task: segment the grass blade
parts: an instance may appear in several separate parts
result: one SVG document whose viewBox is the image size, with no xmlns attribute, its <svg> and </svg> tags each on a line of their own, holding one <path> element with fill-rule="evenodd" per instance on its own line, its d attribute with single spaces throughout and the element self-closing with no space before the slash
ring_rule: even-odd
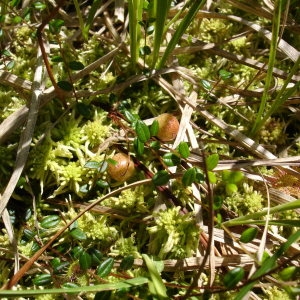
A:
<svg viewBox="0 0 300 300">
<path fill-rule="evenodd" d="M 142 254 L 143 260 L 144 260 L 149 272 L 150 278 L 149 284 L 149 288 L 154 296 L 156 296 L 155 300 L 156 299 L 169 299 L 169 298 L 166 293 L 166 288 L 158 271 L 156 267 L 153 262 L 148 255 L 144 254 Z"/>
<path fill-rule="evenodd" d="M 161 46 L 164 34 L 164 31 L 167 17 L 171 4 L 172 0 L 165 0 L 163 1 L 159 0 L 155 0 L 154 3 L 154 12 L 155 24 L 154 22 L 155 28 L 153 46 L 152 68 L 154 68 L 158 58 L 160 46 Z"/>
<path fill-rule="evenodd" d="M 258 113 L 251 131 L 251 135 L 254 136 L 260 129 L 264 124 L 262 120 L 266 104 L 270 97 L 270 92 L 269 92 L 271 85 L 273 77 L 273 69 L 275 64 L 276 58 L 276 52 L 278 41 L 280 26 L 280 21 L 282 9 L 282 0 L 277 0 L 275 4 L 275 10 L 273 14 L 272 27 L 272 38 L 270 46 L 270 52 L 268 64 L 268 68 L 266 77 L 264 90 L 261 101 Z"/>
<path fill-rule="evenodd" d="M 190 7 L 187 13 L 180 24 L 179 25 L 173 36 L 166 49 L 162 58 L 159 63 L 158 68 L 162 68 L 165 64 L 172 51 L 173 51 L 181 37 L 183 35 L 187 28 L 193 20 L 196 15 L 198 11 L 198 10 L 202 8 L 206 2 L 206 0 L 201 0 L 203 1 L 194 0 L 193 3 Z"/>
<path fill-rule="evenodd" d="M 135 66 L 139 57 L 139 50 L 141 35 L 141 30 L 139 22 L 140 21 L 142 20 L 143 4 L 143 0 L 129 0 L 128 2 L 129 18 L 129 24 L 130 46 L 130 51 L 132 63 L 135 68 Z"/>
</svg>

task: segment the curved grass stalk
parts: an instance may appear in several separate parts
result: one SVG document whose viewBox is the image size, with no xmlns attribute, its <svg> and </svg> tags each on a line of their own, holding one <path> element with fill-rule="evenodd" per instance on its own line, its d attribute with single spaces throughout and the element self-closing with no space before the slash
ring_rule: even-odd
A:
<svg viewBox="0 0 300 300">
<path fill-rule="evenodd" d="M 163 67 L 165 64 L 167 60 L 179 41 L 181 37 L 184 33 L 195 17 L 198 11 L 198 10 L 202 8 L 206 2 L 206 0 L 199 1 L 197 0 L 195 1 L 193 1 L 193 2 L 184 18 L 183 19 L 176 30 L 164 53 L 164 54 L 159 63 L 158 66 L 159 69 Z"/>
<path fill-rule="evenodd" d="M 253 137 L 257 133 L 264 124 L 263 115 L 265 111 L 265 107 L 267 102 L 270 98 L 270 92 L 269 92 L 273 78 L 273 69 L 275 64 L 276 58 L 276 51 L 279 37 L 280 23 L 281 16 L 282 10 L 282 0 L 277 0 L 275 4 L 275 9 L 273 14 L 272 27 L 272 38 L 270 48 L 270 53 L 269 57 L 267 73 L 266 78 L 264 90 L 261 101 L 258 113 L 250 133 Z"/>
</svg>

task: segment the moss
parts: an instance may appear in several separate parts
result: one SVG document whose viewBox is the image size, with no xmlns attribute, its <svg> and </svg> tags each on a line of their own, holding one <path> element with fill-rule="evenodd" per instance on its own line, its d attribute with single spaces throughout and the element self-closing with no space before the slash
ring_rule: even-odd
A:
<svg viewBox="0 0 300 300">
<path fill-rule="evenodd" d="M 180 214 L 180 207 L 166 209 L 168 210 L 158 212 L 155 221 L 155 225 L 148 228 L 150 234 L 154 234 L 153 239 L 150 243 L 149 248 L 150 252 L 162 259 L 166 257 L 171 258 L 182 258 L 192 256 L 197 248 L 199 232 L 199 228 L 196 224 L 192 212 L 184 215 Z"/>
<path fill-rule="evenodd" d="M 146 204 L 144 200 L 144 188 L 143 186 L 139 186 L 132 189 L 127 189 L 123 191 L 120 193 L 119 197 L 112 197 L 102 202 L 103 204 L 104 205 L 125 210 L 129 212 L 136 213 L 143 213 L 148 212 L 148 209 Z"/>
<path fill-rule="evenodd" d="M 242 190 L 234 193 L 230 196 L 225 198 L 224 202 L 228 207 L 230 209 L 235 212 L 239 215 L 245 215 L 251 213 L 257 212 L 263 208 L 264 200 L 264 199 L 260 192 L 254 190 L 252 186 L 250 186 L 246 183 L 245 182 L 242 186 Z"/>
</svg>

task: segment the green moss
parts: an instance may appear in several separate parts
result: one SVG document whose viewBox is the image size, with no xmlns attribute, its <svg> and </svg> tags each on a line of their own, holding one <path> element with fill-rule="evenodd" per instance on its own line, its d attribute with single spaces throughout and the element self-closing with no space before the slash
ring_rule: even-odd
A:
<svg viewBox="0 0 300 300">
<path fill-rule="evenodd" d="M 143 213 L 148 212 L 148 209 L 146 204 L 144 200 L 144 188 L 143 186 L 139 186 L 132 189 L 127 189 L 123 191 L 122 191 L 118 197 L 112 197 L 102 202 L 103 204 L 104 205 L 109 206 L 115 208 L 123 209 L 129 212 L 136 213 Z"/>
<path fill-rule="evenodd" d="M 232 194 L 231 196 L 225 198 L 224 202 L 230 210 L 234 211 L 235 212 L 239 215 L 245 215 L 247 214 L 256 212 L 262 209 L 264 204 L 264 199 L 260 192 L 254 190 L 252 186 L 250 186 L 246 183 L 244 183 L 241 190 Z"/>
<path fill-rule="evenodd" d="M 182 215 L 180 212 L 180 207 L 166 209 L 168 210 L 158 212 L 155 221 L 155 225 L 148 228 L 150 234 L 153 235 L 153 240 L 150 242 L 149 249 L 151 253 L 157 255 L 160 259 L 169 258 L 182 258 L 192 256 L 197 248 L 199 233 L 199 229 L 195 222 L 194 215 L 190 213 Z"/>
</svg>

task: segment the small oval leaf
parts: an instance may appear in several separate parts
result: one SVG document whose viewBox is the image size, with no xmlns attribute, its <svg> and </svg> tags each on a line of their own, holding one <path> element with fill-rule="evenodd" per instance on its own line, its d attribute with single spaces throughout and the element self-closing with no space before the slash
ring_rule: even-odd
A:
<svg viewBox="0 0 300 300">
<path fill-rule="evenodd" d="M 209 171 L 211 171 L 218 165 L 219 159 L 219 155 L 217 154 L 213 154 L 209 155 L 206 159 L 206 166 Z"/>
<path fill-rule="evenodd" d="M 84 65 L 79 61 L 72 61 L 70 62 L 69 63 L 69 68 L 72 70 L 76 70 L 74 71 L 79 70 L 80 70 L 84 69 Z"/>
<path fill-rule="evenodd" d="M 56 226 L 60 223 L 60 217 L 57 215 L 50 215 L 43 218 L 43 219 L 40 224 L 42 228 L 43 228 L 47 229 L 52 228 Z"/>
<path fill-rule="evenodd" d="M 150 127 L 150 132 L 151 136 L 156 136 L 158 134 L 159 128 L 159 123 L 155 118 L 154 120 Z"/>
<path fill-rule="evenodd" d="M 182 181 L 183 185 L 186 186 L 190 186 L 194 181 L 195 183 L 196 177 L 196 169 L 194 168 L 190 168 L 183 174 Z"/>
<path fill-rule="evenodd" d="M 103 256 L 103 255 L 100 251 L 96 249 L 92 249 L 90 252 L 90 254 L 92 261 L 92 265 L 99 265 L 101 263 Z"/>
<path fill-rule="evenodd" d="M 137 134 L 138 139 L 143 143 L 147 142 L 150 138 L 150 131 L 148 127 L 143 121 L 139 120 L 137 120 L 135 125 L 135 129 Z"/>
<path fill-rule="evenodd" d="M 134 149 L 136 154 L 138 155 L 142 155 L 144 152 L 144 143 L 140 141 L 140 139 L 139 138 L 135 138 L 134 141 Z"/>
<path fill-rule="evenodd" d="M 202 79 L 201 81 L 200 79 L 200 82 L 204 89 L 209 90 L 212 88 L 210 82 L 206 80 Z"/>
<path fill-rule="evenodd" d="M 93 161 L 88 161 L 84 166 L 85 168 L 94 169 L 98 169 L 102 163 L 103 162 Z"/>
<path fill-rule="evenodd" d="M 180 142 L 180 144 L 178 146 L 178 152 L 180 153 L 181 157 L 185 159 L 189 157 L 190 155 L 189 145 L 185 142 Z"/>
<path fill-rule="evenodd" d="M 62 90 L 69 92 L 73 90 L 73 87 L 71 83 L 67 81 L 61 80 L 63 81 L 58 81 L 57 84 Z"/>
<path fill-rule="evenodd" d="M 208 171 L 208 179 L 210 183 L 215 184 L 217 182 L 217 178 L 214 172 Z"/>
<path fill-rule="evenodd" d="M 75 228 L 70 231 L 70 235 L 74 238 L 78 240 L 85 240 L 87 237 L 85 233 L 80 229 L 79 228 Z"/>
<path fill-rule="evenodd" d="M 152 181 L 155 186 L 161 186 L 165 185 L 169 182 L 170 178 L 170 177 L 169 173 L 165 170 L 160 170 L 152 177 Z"/>
<path fill-rule="evenodd" d="M 224 80 L 229 79 L 232 77 L 233 77 L 233 73 L 230 72 L 226 70 L 222 69 L 219 71 L 219 73 L 220 77 Z"/>
<path fill-rule="evenodd" d="M 256 236 L 258 232 L 258 229 L 253 227 L 251 227 L 243 231 L 242 235 L 241 233 L 240 241 L 243 243 L 247 243 L 252 241 Z"/>
<path fill-rule="evenodd" d="M 108 276 L 112 269 L 114 264 L 114 260 L 113 258 L 109 258 L 102 262 L 97 269 L 97 275 L 103 278 L 104 277 Z"/>
<path fill-rule="evenodd" d="M 80 268 L 85 271 L 91 267 L 92 259 L 90 255 L 86 252 L 82 252 L 79 256 L 79 260 Z"/>
<path fill-rule="evenodd" d="M 223 282 L 226 287 L 226 288 L 230 289 L 234 287 L 238 284 L 238 282 L 242 280 L 244 276 L 244 269 L 240 267 L 237 267 L 237 268 L 230 270 L 224 277 Z"/>
<path fill-rule="evenodd" d="M 179 165 L 181 161 L 180 156 L 179 158 L 176 154 L 169 152 L 171 153 L 167 153 L 163 155 L 163 159 L 164 163 L 168 166 L 175 166 Z"/>
<path fill-rule="evenodd" d="M 49 274 L 39 274 L 41 275 L 37 275 L 33 280 L 34 285 L 41 286 L 49 285 L 52 281 L 52 276 Z"/>
<path fill-rule="evenodd" d="M 134 261 L 134 257 L 131 255 L 124 257 L 120 264 L 120 270 L 128 270 L 132 268 Z"/>
</svg>

